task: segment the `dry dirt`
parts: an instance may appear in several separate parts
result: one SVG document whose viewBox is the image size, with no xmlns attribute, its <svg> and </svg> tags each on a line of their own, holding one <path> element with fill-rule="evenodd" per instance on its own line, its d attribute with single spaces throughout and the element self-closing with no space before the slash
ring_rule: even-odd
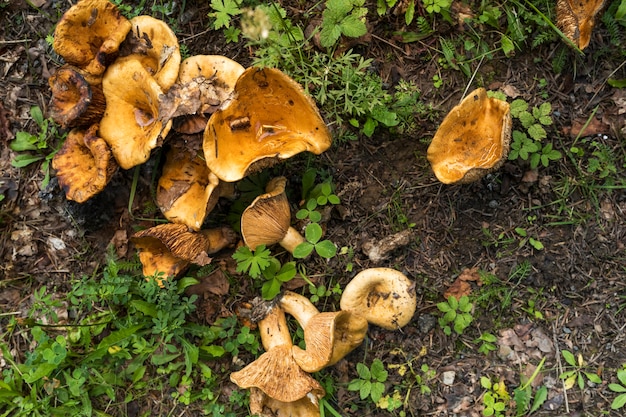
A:
<svg viewBox="0 0 626 417">
<path fill-rule="evenodd" d="M 514 87 L 532 106 L 545 101 L 537 96 L 539 78 L 547 80 L 546 94 L 555 114 L 549 137 L 562 153 L 572 145 L 572 130 L 595 110 L 593 137 L 611 149 L 617 161 L 616 189 L 597 189 L 594 195 L 587 193 L 572 161 L 566 158 L 534 172 L 515 160 L 481 181 L 468 185 L 449 186 L 437 182 L 425 158 L 428 143 L 446 112 L 460 100 L 468 80 L 458 72 L 446 70 L 444 87 L 435 89 L 431 78 L 438 70 L 436 61 L 422 59 L 428 47 L 437 46 L 437 35 L 415 44 L 401 44 L 388 34 L 393 18 L 372 24 L 373 37 L 367 47 L 358 44 L 355 50 L 377 60 L 376 69 L 386 81 L 396 76 L 419 84 L 423 101 L 435 109 L 434 120 L 418 120 L 419 128 L 409 135 L 378 134 L 335 145 L 332 150 L 315 159 L 315 165 L 331 174 L 341 201 L 326 224 L 327 237 L 341 247 L 354 248 L 354 257 L 339 256 L 328 263 L 313 260 L 308 268 L 312 275 L 344 285 L 356 272 L 375 265 L 397 268 L 416 281 L 419 310 L 409 325 L 398 333 L 372 328 L 364 345 L 328 373 L 340 383 L 334 406 L 344 415 L 393 415 L 358 401 L 358 393 L 347 391 L 343 384 L 356 377 L 355 363 L 380 358 L 389 368 L 388 393 L 395 384 L 407 384 L 394 366 L 413 358 L 416 370 L 423 363 L 436 371 L 429 395 L 420 394 L 418 385 L 408 392 L 408 414 L 439 416 L 479 416 L 483 391 L 479 381 L 482 375 L 500 378 L 511 387 L 518 386 L 520 373 L 532 373 L 532 365 L 546 357 L 541 383 L 549 388 L 547 401 L 535 415 L 621 415 L 608 409 L 614 395 L 606 386 L 615 380 L 615 370 L 626 364 L 626 216 L 624 91 L 609 87 L 605 81 L 616 68 L 615 78 L 626 78 L 622 62 L 595 62 L 593 53 L 608 45 L 608 33 L 599 24 L 587 53 L 559 75 L 553 73 L 548 60 L 558 45 L 551 43 L 515 57 L 483 63 L 476 76 L 491 89 Z M 60 63 L 44 40 L 59 16 L 54 2 L 43 2 L 41 13 L 20 1 L 0 2 L 0 190 L 6 198 L 0 203 L 0 312 L 26 314 L 34 290 L 45 284 L 62 298 L 74 275 L 90 274 L 103 260 L 105 249 L 115 236 L 119 254 L 125 252 L 125 235 L 149 223 L 131 218 L 127 209 L 133 172 L 120 171 L 104 192 L 83 205 L 67 202 L 53 180 L 48 188 L 39 190 L 42 175 L 37 166 L 18 170 L 9 164 L 15 154 L 7 146 L 18 130 L 37 131 L 27 112 L 32 105 L 47 108 L 50 96 L 46 78 Z M 484 296 L 471 330 L 462 336 L 445 336 L 437 324 L 437 304 L 462 271 L 471 267 L 495 275 L 501 282 L 482 286 L 470 281 L 471 294 Z M 248 48 L 224 44 L 218 32 L 207 30 L 207 6 L 188 2 L 186 17 L 177 34 L 192 54 L 223 54 L 247 65 L 251 60 Z M 592 370 L 602 377 L 602 385 L 565 391 L 558 377 L 564 364 L 559 352 L 564 349 L 582 354 Z M 409 244 L 401 245 L 381 261 L 374 263 L 361 251 L 366 242 L 376 242 L 406 229 L 411 223 Z M 154 159 L 142 169 L 133 211 L 138 216 L 151 203 L 150 180 L 157 163 Z M 311 159 L 301 155 L 274 172 L 286 175 L 297 190 L 300 169 Z M 481 355 L 474 340 L 482 331 L 498 335 L 498 351 Z M 536 250 L 513 230 L 520 226 L 543 244 L 544 250 Z M 229 308 L 198 312 L 204 321 Z M 530 268 L 522 277 L 510 276 L 525 261 Z M 232 306 L 234 294 L 220 296 L 222 306 Z M 252 286 L 236 297 L 253 298 Z M 352 272 L 345 272 L 348 261 L 353 263 Z M 496 241 L 500 234 L 511 242 Z M 298 2 L 293 2 L 292 12 L 298 11 Z M 135 254 L 131 245 L 126 256 Z"/>
</svg>

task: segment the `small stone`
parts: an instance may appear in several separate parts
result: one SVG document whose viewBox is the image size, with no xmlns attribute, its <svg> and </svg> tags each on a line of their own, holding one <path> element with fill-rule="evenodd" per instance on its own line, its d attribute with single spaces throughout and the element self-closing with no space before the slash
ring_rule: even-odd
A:
<svg viewBox="0 0 626 417">
<path fill-rule="evenodd" d="M 442 373 L 442 383 L 445 385 L 449 386 L 453 385 L 455 378 L 455 371 L 446 371 Z"/>
<path fill-rule="evenodd" d="M 425 315 L 420 315 L 417 320 L 419 329 L 421 333 L 425 334 L 430 332 L 435 326 L 437 322 L 436 318 L 433 316 L 429 314 L 423 314 Z"/>
</svg>

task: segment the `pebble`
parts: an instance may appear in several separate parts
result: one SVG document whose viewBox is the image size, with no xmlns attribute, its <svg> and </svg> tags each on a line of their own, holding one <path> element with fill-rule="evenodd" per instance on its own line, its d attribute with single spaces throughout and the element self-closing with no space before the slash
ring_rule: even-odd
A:
<svg viewBox="0 0 626 417">
<path fill-rule="evenodd" d="M 442 373 L 442 383 L 445 385 L 449 386 L 453 385 L 455 378 L 455 371 L 446 371 Z"/>
</svg>

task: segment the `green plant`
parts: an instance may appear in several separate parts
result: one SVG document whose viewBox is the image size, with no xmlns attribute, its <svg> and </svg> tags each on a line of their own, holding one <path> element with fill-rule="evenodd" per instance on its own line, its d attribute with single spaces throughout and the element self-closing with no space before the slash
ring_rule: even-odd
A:
<svg viewBox="0 0 626 417">
<path fill-rule="evenodd" d="M 544 385 L 537 389 L 533 399 L 532 390 L 532 383 L 540 372 L 545 362 L 545 358 L 543 358 L 533 372 L 530 378 L 522 377 L 522 382 L 514 391 L 513 399 L 516 406 L 516 417 L 528 416 L 538 410 L 547 399 L 548 391 L 547 387 Z M 531 399 L 534 401 L 531 403 Z"/>
<path fill-rule="evenodd" d="M 364 6 L 365 0 L 327 0 L 325 5 L 326 7 L 322 14 L 322 21 L 320 33 L 320 44 L 324 47 L 329 48 L 335 45 L 342 35 L 355 38 L 363 35 L 368 31 L 365 22 L 365 17 L 368 9 Z"/>
<path fill-rule="evenodd" d="M 370 367 L 362 363 L 357 363 L 356 370 L 359 377 L 351 381 L 348 385 L 348 390 L 353 391 L 358 391 L 359 395 L 362 400 L 369 398 L 375 403 L 379 402 L 384 392 L 385 388 L 384 382 L 387 380 L 388 372 L 385 368 L 384 364 L 378 359 L 374 359 Z"/>
<path fill-rule="evenodd" d="M 40 130 L 36 136 L 25 131 L 18 131 L 15 138 L 10 144 L 10 148 L 17 152 L 28 152 L 18 154 L 11 162 L 13 167 L 22 168 L 42 160 L 41 171 L 45 174 L 40 187 L 45 188 L 49 182 L 50 178 L 50 165 L 54 156 L 61 146 L 66 134 L 59 131 L 55 122 L 50 118 L 44 119 L 41 109 L 37 106 L 33 106 L 30 110 L 31 117 Z M 56 148 L 51 149 L 55 141 L 57 144 Z"/>
<path fill-rule="evenodd" d="M 264 245 L 259 245 L 253 252 L 246 246 L 240 246 L 232 256 L 237 262 L 237 272 L 246 273 L 255 279 L 262 276 L 265 280 L 261 288 L 262 297 L 267 300 L 273 299 L 280 291 L 282 284 L 291 280 L 296 274 L 295 262 L 288 262 L 282 265 L 271 253 Z"/>
<path fill-rule="evenodd" d="M 529 236 L 527 229 L 520 227 L 516 227 L 513 231 L 522 238 L 519 243 L 519 247 L 523 247 L 528 242 L 534 249 L 539 250 L 543 250 L 544 248 L 543 244 L 536 238 Z"/>
<path fill-rule="evenodd" d="M 334 183 L 329 179 L 320 184 L 315 184 L 315 180 L 318 172 L 315 168 L 310 168 L 304 172 L 302 179 L 302 198 L 305 202 L 303 208 L 296 212 L 296 218 L 303 220 L 308 218 L 312 222 L 316 223 L 322 220 L 322 215 L 319 208 L 325 206 L 329 203 L 335 205 L 340 204 L 340 199 L 334 192 Z"/>
<path fill-rule="evenodd" d="M 296 258 L 305 258 L 311 254 L 314 249 L 320 257 L 329 259 L 335 256 L 337 252 L 337 247 L 333 242 L 327 239 L 325 240 L 321 240 L 323 233 L 322 227 L 317 223 L 310 223 L 306 226 L 304 236 L 306 241 L 301 243 L 294 249 L 293 256 Z"/>
<path fill-rule="evenodd" d="M 497 337 L 490 333 L 481 333 L 480 337 L 474 340 L 473 343 L 478 344 L 480 343 L 478 350 L 481 353 L 487 355 L 491 352 L 497 350 L 497 346 L 495 344 L 497 341 Z"/>
<path fill-rule="evenodd" d="M 437 304 L 437 308 L 443 315 L 437 320 L 446 335 L 451 335 L 453 329 L 457 334 L 461 335 L 466 328 L 470 325 L 473 320 L 472 312 L 473 310 L 473 305 L 469 300 L 469 296 L 463 295 L 458 300 L 453 296 L 449 296 L 445 302 L 441 302 Z"/>
<path fill-rule="evenodd" d="M 502 380 L 498 382 L 493 382 L 489 377 L 483 376 L 480 379 L 481 386 L 487 390 L 482 398 L 484 408 L 482 414 L 487 417 L 490 416 L 503 417 L 506 406 L 510 398 L 510 396 L 507 390 L 506 386 Z"/>
<path fill-rule="evenodd" d="M 579 353 L 577 357 L 574 354 L 567 350 L 562 350 L 562 355 L 568 365 L 574 369 L 562 372 L 559 376 L 559 378 L 564 380 L 564 385 L 565 389 L 570 389 L 577 385 L 582 391 L 585 387 L 585 379 L 595 384 L 601 384 L 602 382 L 601 378 L 596 373 L 585 370 L 587 365 L 583 358 L 582 354 Z"/>
<path fill-rule="evenodd" d="M 434 13 L 438 13 L 440 14 L 448 12 L 452 2 L 451 0 L 422 0 L 422 1 L 427 12 L 431 14 Z"/>
<path fill-rule="evenodd" d="M 230 28 L 233 18 L 242 13 L 241 6 L 244 0 L 212 0 L 210 5 L 213 11 L 208 14 L 208 16 L 214 19 L 212 24 L 213 28 L 217 30 L 221 28 Z"/>
<path fill-rule="evenodd" d="M 621 369 L 617 371 L 617 377 L 620 383 L 612 383 L 607 386 L 612 391 L 618 394 L 612 402 L 610 407 L 614 410 L 620 409 L 626 405 L 626 366 Z"/>
</svg>

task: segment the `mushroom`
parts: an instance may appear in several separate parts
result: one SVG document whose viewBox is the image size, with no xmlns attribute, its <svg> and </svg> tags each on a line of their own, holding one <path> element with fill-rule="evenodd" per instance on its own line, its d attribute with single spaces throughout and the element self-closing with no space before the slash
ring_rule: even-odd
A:
<svg viewBox="0 0 626 417">
<path fill-rule="evenodd" d="M 209 170 L 204 161 L 197 152 L 174 144 L 167 153 L 166 160 L 158 184 L 156 196 L 156 201 L 164 216 L 171 222 L 183 224 L 196 231 L 200 230 L 206 216 L 213 208 L 217 202 L 219 195 L 215 191 L 219 184 L 219 179 Z"/>
<path fill-rule="evenodd" d="M 146 69 L 166 93 L 178 78 L 181 59 L 179 44 L 175 34 L 169 26 L 163 21 L 147 15 L 133 17 L 130 21 L 132 29 L 121 49 L 120 55 L 129 56 L 139 60 Z"/>
<path fill-rule="evenodd" d="M 362 315 L 370 323 L 389 330 L 400 328 L 408 324 L 415 312 L 417 304 L 415 286 L 403 273 L 390 268 L 371 268 L 360 272 L 347 284 L 341 296 L 340 309 Z"/>
<path fill-rule="evenodd" d="M 559 28 L 567 38 L 568 38 L 581 50 L 585 49 L 589 44 L 595 21 L 596 16 L 604 6 L 605 0 L 582 1 L 564 0 L 557 0 L 556 9 L 556 20 Z"/>
<path fill-rule="evenodd" d="M 64 128 L 90 125 L 99 121 L 105 109 L 105 100 L 101 84 L 101 77 L 95 77 L 84 74 L 76 67 L 64 65 L 55 72 L 48 80 L 52 95 L 50 110 L 50 115 L 54 121 L 58 123 Z"/>
<path fill-rule="evenodd" d="M 53 44 L 54 50 L 68 63 L 80 68 L 88 74 L 99 75 L 103 73 L 108 65 L 117 55 L 119 47 L 126 37 L 131 28 L 130 21 L 123 16 L 115 5 L 107 0 L 81 0 L 66 11 L 55 28 Z"/>
<path fill-rule="evenodd" d="M 294 228 L 290 225 L 291 221 L 291 213 L 289 203 L 285 194 L 286 178 L 281 176 L 270 180 L 266 186 L 266 193 L 258 196 L 244 211 L 241 217 L 241 234 L 246 245 L 253 250 L 258 246 L 262 244 L 269 246 L 277 243 L 291 253 L 301 243 L 305 241 L 304 237 Z"/>
<path fill-rule="evenodd" d="M 252 415 L 263 417 L 320 417 L 319 399 L 314 395 L 309 393 L 308 395 L 294 402 L 283 402 L 273 399 L 257 388 L 252 387 L 250 390 L 250 411 Z"/>
<path fill-rule="evenodd" d="M 307 373 L 301 369 L 292 356 L 292 343 L 286 322 L 285 313 L 281 307 L 274 306 L 258 324 L 262 342 L 265 352 L 254 361 L 239 371 L 231 373 L 230 379 L 241 388 L 256 388 L 260 390 L 268 397 L 281 403 L 293 403 L 304 399 L 318 407 L 318 401 L 325 393 L 321 385 Z M 253 414 L 263 408 L 264 398 L 257 398 Z"/>
<path fill-rule="evenodd" d="M 488 97 L 484 88 L 480 88 L 470 93 L 459 105 L 454 107 L 444 119 L 438 129 L 427 151 L 427 157 L 437 178 L 445 184 L 456 183 L 469 183 L 478 180 L 488 173 L 500 167 L 508 154 L 512 123 L 509 105 L 506 101 Z"/>
<path fill-rule="evenodd" d="M 186 225 L 169 223 L 160 225 L 137 232 L 131 239 L 139 251 L 139 257 L 143 267 L 143 275 L 147 277 L 152 276 L 160 272 L 164 273 L 165 277 L 176 277 L 185 270 L 190 263 L 202 266 L 209 264 L 212 260 L 209 256 L 226 247 L 233 246 L 237 239 L 235 233 L 227 227 L 203 230 L 199 232 L 190 231 Z"/>
<path fill-rule="evenodd" d="M 285 312 L 292 315 L 304 330 L 304 338 L 306 345 L 306 351 L 297 346 L 292 346 L 292 352 L 295 360 L 305 372 L 316 372 L 326 367 L 336 363 L 361 344 L 367 331 L 368 325 L 367 320 L 363 317 L 348 311 L 326 312 L 320 313 L 308 298 L 287 290 L 280 299 L 279 304 Z"/>
<path fill-rule="evenodd" d="M 249 68 L 238 79 L 231 98 L 224 103 L 211 117 L 204 133 L 204 152 L 207 165 L 221 180 L 229 182 L 238 181 L 248 174 L 304 151 L 320 154 L 331 146 L 331 136 L 312 99 L 305 93 L 300 85 L 279 70 L 268 68 L 263 69 Z"/>
<path fill-rule="evenodd" d="M 162 115 L 159 102 L 163 91 L 156 81 L 138 60 L 130 56 L 117 59 L 107 70 L 103 78 L 103 90 L 107 103 L 104 115 L 100 123 L 100 135 L 111 147 L 113 153 L 120 166 L 125 170 L 148 161 L 152 149 L 160 145 L 161 141 L 168 133 L 172 123 L 168 115 Z"/>
<path fill-rule="evenodd" d="M 82 203 L 86 201 L 104 189 L 118 168 L 107 143 L 97 135 L 98 124 L 94 124 L 87 129 L 76 128 L 70 131 L 63 145 L 52 159 L 52 167 L 57 171 L 56 175 L 60 186 L 64 191 L 67 199 Z"/>
</svg>

